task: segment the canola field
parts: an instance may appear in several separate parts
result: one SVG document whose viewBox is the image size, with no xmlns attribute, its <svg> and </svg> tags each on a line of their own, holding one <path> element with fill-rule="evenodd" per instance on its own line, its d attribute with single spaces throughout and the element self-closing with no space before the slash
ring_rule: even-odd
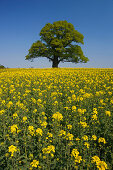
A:
<svg viewBox="0 0 113 170">
<path fill-rule="evenodd" d="M 70 68 L 62 68 L 54 69 L 3 69 L 0 73 L 0 170 L 35 170 L 37 169 L 46 170 L 99 170 L 113 169 L 113 69 L 100 69 Z"/>
</svg>

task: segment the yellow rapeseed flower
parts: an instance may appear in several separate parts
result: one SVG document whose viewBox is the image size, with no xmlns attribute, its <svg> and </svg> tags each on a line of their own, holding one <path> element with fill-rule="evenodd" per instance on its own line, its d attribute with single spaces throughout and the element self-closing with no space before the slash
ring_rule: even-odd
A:
<svg viewBox="0 0 113 170">
<path fill-rule="evenodd" d="M 16 146 L 12 145 L 10 146 L 9 147 L 9 152 L 11 152 L 11 156 L 14 156 L 14 152 L 18 152 L 16 151 L 18 150 Z"/>
<path fill-rule="evenodd" d="M 43 100 L 39 99 L 37 100 L 37 104 L 41 103 L 42 101 Z"/>
<path fill-rule="evenodd" d="M 11 133 L 15 134 L 17 132 L 18 134 L 18 128 L 16 124 L 15 124 L 10 127 L 11 129 Z"/>
<path fill-rule="evenodd" d="M 87 142 L 85 142 L 84 145 L 85 146 L 88 148 L 89 148 L 90 144 Z"/>
<path fill-rule="evenodd" d="M 99 143 L 103 143 L 106 144 L 106 142 L 105 138 L 100 137 L 98 140 Z"/>
<path fill-rule="evenodd" d="M 82 156 L 77 156 L 75 160 L 74 159 L 75 163 L 76 166 L 76 163 L 80 163 L 82 160 Z"/>
<path fill-rule="evenodd" d="M 0 110 L 0 115 L 4 114 L 5 112 L 5 110 Z"/>
<path fill-rule="evenodd" d="M 13 106 L 13 102 L 11 101 L 9 101 L 9 103 L 7 105 L 8 109 L 9 108 Z"/>
<path fill-rule="evenodd" d="M 49 145 L 47 148 L 43 148 L 42 150 L 43 154 L 48 154 L 52 152 L 55 152 L 55 147 L 53 145 Z"/>
<path fill-rule="evenodd" d="M 94 120 L 97 120 L 98 118 L 96 114 L 93 114 L 91 118 Z"/>
<path fill-rule="evenodd" d="M 63 136 L 64 135 L 65 136 L 66 135 L 66 131 L 62 130 L 60 130 L 60 132 L 59 136 Z"/>
<path fill-rule="evenodd" d="M 27 118 L 25 115 L 22 119 L 24 123 L 25 121 L 26 123 Z"/>
<path fill-rule="evenodd" d="M 76 95 L 74 93 L 72 96 L 72 100 L 75 101 L 76 99 Z"/>
<path fill-rule="evenodd" d="M 71 153 L 71 156 L 75 157 L 74 158 L 78 157 L 79 153 L 80 152 L 76 149 L 73 149 Z"/>
<path fill-rule="evenodd" d="M 44 120 L 41 124 L 42 127 L 46 128 L 47 124 L 46 120 L 45 122 Z"/>
<path fill-rule="evenodd" d="M 44 116 L 45 114 L 45 112 L 40 113 Z"/>
<path fill-rule="evenodd" d="M 84 128 L 88 127 L 87 126 L 87 123 L 85 122 L 80 121 L 81 126 Z"/>
<path fill-rule="evenodd" d="M 96 140 L 97 139 L 96 135 L 92 135 L 91 141 L 92 140 Z"/>
<path fill-rule="evenodd" d="M 72 125 L 70 124 L 68 125 L 67 126 L 68 129 L 72 129 Z"/>
<path fill-rule="evenodd" d="M 33 113 L 36 113 L 37 111 L 37 109 L 35 109 L 34 108 Z"/>
<path fill-rule="evenodd" d="M 4 105 L 5 105 L 6 101 L 5 103 L 5 99 L 4 101 L 3 99 L 1 103 Z"/>
<path fill-rule="evenodd" d="M 72 112 L 76 112 L 76 106 L 72 106 Z"/>
<path fill-rule="evenodd" d="M 92 163 L 96 163 L 98 169 L 100 170 L 104 170 L 108 169 L 108 168 L 107 164 L 103 161 L 102 162 L 98 156 L 93 156 L 92 159 L 91 163 L 92 161 Z"/>
<path fill-rule="evenodd" d="M 87 140 L 88 142 L 88 136 L 86 135 L 85 134 L 82 138 L 83 140 Z"/>
<path fill-rule="evenodd" d="M 105 113 L 106 115 L 111 116 L 111 112 L 109 111 L 105 111 Z"/>
<path fill-rule="evenodd" d="M 58 121 L 61 121 L 63 118 L 62 114 L 58 112 L 57 112 L 53 114 L 52 118 Z"/>
<path fill-rule="evenodd" d="M 103 161 L 98 161 L 97 163 L 96 161 L 97 168 L 100 170 L 104 170 L 108 169 L 108 168 L 107 164 Z"/>
<path fill-rule="evenodd" d="M 66 138 L 68 140 L 73 140 L 74 137 L 73 134 L 69 133 L 67 133 Z"/>
<path fill-rule="evenodd" d="M 43 133 L 42 129 L 38 128 L 37 127 L 36 132 L 37 136 L 39 134 L 41 137 Z"/>
<path fill-rule="evenodd" d="M 73 149 L 71 153 L 71 157 L 74 157 L 75 161 L 74 159 L 75 163 L 75 167 L 76 165 L 76 164 L 81 162 L 82 161 L 82 157 L 80 156 L 79 155 L 79 151 L 77 149 Z"/>
<path fill-rule="evenodd" d="M 100 158 L 99 157 L 95 155 L 95 156 L 92 157 L 92 163 L 99 162 L 100 160 Z"/>
<path fill-rule="evenodd" d="M 77 137 L 75 140 L 78 141 L 81 139 Z"/>
<path fill-rule="evenodd" d="M 29 164 L 33 166 L 32 167 L 38 168 L 36 167 L 39 165 L 39 161 L 35 160 L 34 160 Z"/>
<path fill-rule="evenodd" d="M 19 117 L 18 116 L 18 114 L 16 112 L 13 114 L 13 118 Z"/>
<path fill-rule="evenodd" d="M 33 126 L 29 126 L 28 128 L 29 132 L 32 136 L 35 135 L 35 131 Z"/>
<path fill-rule="evenodd" d="M 48 134 L 47 132 L 48 137 L 53 137 L 53 134 L 48 132 Z"/>
<path fill-rule="evenodd" d="M 84 109 L 79 109 L 77 110 L 80 115 L 84 114 Z"/>
</svg>

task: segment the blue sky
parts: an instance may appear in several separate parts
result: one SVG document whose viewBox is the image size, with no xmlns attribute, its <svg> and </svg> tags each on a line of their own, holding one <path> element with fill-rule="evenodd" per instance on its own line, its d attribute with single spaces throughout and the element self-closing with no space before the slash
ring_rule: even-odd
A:
<svg viewBox="0 0 113 170">
<path fill-rule="evenodd" d="M 74 25 L 75 29 L 84 35 L 84 45 L 81 45 L 84 55 L 88 57 L 90 61 L 86 64 L 60 63 L 58 67 L 70 67 L 107 68 L 113 68 L 113 0 L 0 0 L 0 63 L 7 67 L 12 68 L 28 68 L 32 67 L 41 68 L 50 68 L 52 63 L 51 63 L 45 58 L 39 58 L 34 60 L 34 62 L 26 61 L 25 57 L 28 53 L 28 51 L 34 41 L 41 39 L 39 35 L 40 31 L 45 25 L 47 23 L 52 23 L 55 21 L 66 20 Z"/>
</svg>

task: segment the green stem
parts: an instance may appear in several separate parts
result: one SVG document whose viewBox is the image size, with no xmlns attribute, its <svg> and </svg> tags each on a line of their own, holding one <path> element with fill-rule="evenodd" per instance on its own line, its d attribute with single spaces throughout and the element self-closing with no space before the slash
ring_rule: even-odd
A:
<svg viewBox="0 0 113 170">
<path fill-rule="evenodd" d="M 27 152 L 26 141 L 27 143 L 26 138 L 26 133 L 25 135 L 26 130 L 26 126 L 25 125 L 24 135 L 24 139 L 25 149 L 25 153 L 26 163 L 27 161 Z"/>
</svg>

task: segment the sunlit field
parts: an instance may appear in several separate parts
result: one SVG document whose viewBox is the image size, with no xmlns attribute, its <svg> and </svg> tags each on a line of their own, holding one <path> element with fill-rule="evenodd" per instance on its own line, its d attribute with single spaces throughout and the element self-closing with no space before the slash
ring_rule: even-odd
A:
<svg viewBox="0 0 113 170">
<path fill-rule="evenodd" d="M 74 69 L 65 68 L 51 69 L 6 69 L 0 70 L 0 170 L 33 170 L 37 169 L 48 170 L 98 170 L 113 169 L 113 69 L 92 69 L 78 68 Z"/>
</svg>

